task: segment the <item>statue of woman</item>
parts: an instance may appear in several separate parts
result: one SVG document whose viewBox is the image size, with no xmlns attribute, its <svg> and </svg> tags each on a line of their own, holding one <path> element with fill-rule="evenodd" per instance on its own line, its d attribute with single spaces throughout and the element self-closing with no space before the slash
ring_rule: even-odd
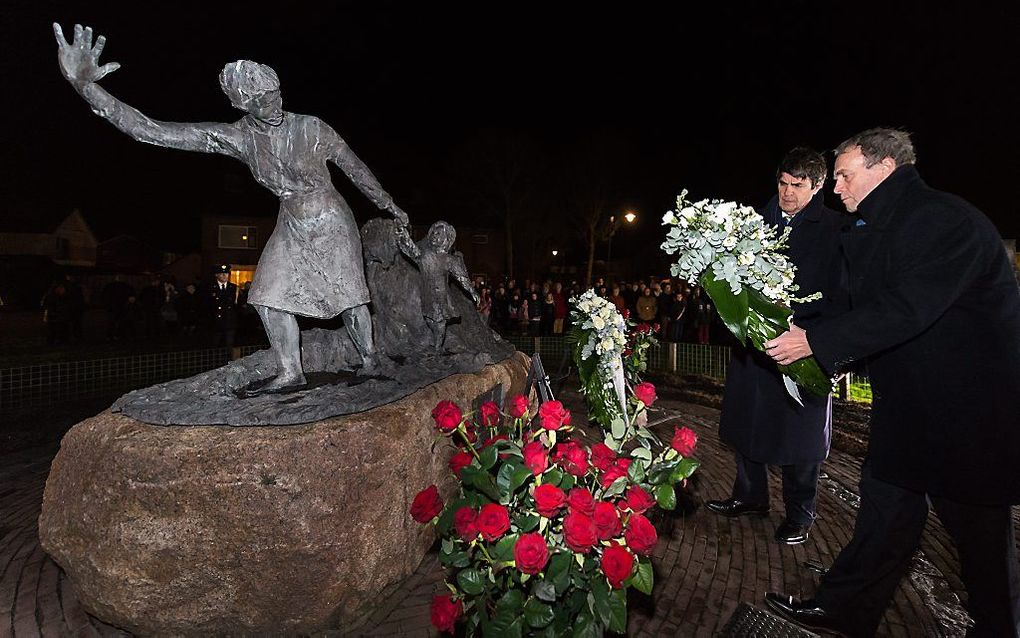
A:
<svg viewBox="0 0 1020 638">
<path fill-rule="evenodd" d="M 61 72 L 95 112 L 138 141 L 172 148 L 228 155 L 247 164 L 256 180 L 280 198 L 279 219 L 258 263 L 247 301 L 258 310 L 277 360 L 277 376 L 254 393 L 289 391 L 305 386 L 296 315 L 330 319 L 339 313 L 363 360 L 363 369 L 374 367 L 375 358 L 360 238 L 350 207 L 332 185 L 326 161 L 333 161 L 376 206 L 392 214 L 399 224 L 407 226 L 408 216 L 396 205 L 369 170 L 333 129 L 316 117 L 283 111 L 278 75 L 270 67 L 246 60 L 229 63 L 220 74 L 220 85 L 232 104 L 246 115 L 234 123 L 182 123 L 154 121 L 110 94 L 96 83 L 121 65 L 116 63 L 98 64 L 106 38 L 98 36 L 93 47 L 93 29 L 75 25 L 73 43 L 67 42 L 59 24 L 53 24 Z"/>
</svg>

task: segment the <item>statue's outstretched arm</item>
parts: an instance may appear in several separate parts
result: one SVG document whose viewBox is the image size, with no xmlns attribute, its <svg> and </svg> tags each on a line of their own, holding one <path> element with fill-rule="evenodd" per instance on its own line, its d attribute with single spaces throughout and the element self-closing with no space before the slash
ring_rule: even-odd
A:
<svg viewBox="0 0 1020 638">
<path fill-rule="evenodd" d="M 479 296 L 472 283 L 464 261 L 463 256 L 460 252 L 450 253 L 450 272 L 453 277 L 468 294 L 476 304 L 480 301 Z"/>
<path fill-rule="evenodd" d="M 408 224 L 408 218 L 405 212 L 396 205 L 390 195 L 386 192 L 367 166 L 358 158 L 343 139 L 330 127 L 323 122 L 321 129 L 322 141 L 328 144 L 331 149 L 329 159 L 342 169 L 348 177 L 368 199 L 381 209 L 391 213 L 400 225 L 404 226 Z"/>
<path fill-rule="evenodd" d="M 420 265 L 421 250 L 413 241 L 410 236 L 407 226 L 398 226 L 394 232 L 399 249 L 413 261 Z"/>
<path fill-rule="evenodd" d="M 93 111 L 136 140 L 165 147 L 238 156 L 239 152 L 240 135 L 232 124 L 210 123 L 178 123 L 157 121 L 149 118 L 136 109 L 115 98 L 97 84 L 99 80 L 120 67 L 116 62 L 99 66 L 98 59 L 105 45 L 105 38 L 100 36 L 92 43 L 93 29 L 75 25 L 73 43 L 68 43 L 59 24 L 54 23 L 53 27 L 58 47 L 58 59 L 62 74 L 89 104 Z"/>
</svg>

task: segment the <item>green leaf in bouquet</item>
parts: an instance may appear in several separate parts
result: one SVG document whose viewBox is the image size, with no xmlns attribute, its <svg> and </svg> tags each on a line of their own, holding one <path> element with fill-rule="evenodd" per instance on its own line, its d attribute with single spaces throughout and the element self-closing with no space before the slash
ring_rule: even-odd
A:
<svg viewBox="0 0 1020 638">
<path fill-rule="evenodd" d="M 437 535 L 444 536 L 448 533 L 452 526 L 456 509 L 461 506 L 454 503 L 447 506 L 438 518 L 436 525 Z"/>
<path fill-rule="evenodd" d="M 801 386 L 819 396 L 825 396 L 832 391 L 832 380 L 826 376 L 812 355 L 786 366 L 778 366 L 780 371 L 788 376 Z"/>
<path fill-rule="evenodd" d="M 519 537 L 518 533 L 504 536 L 490 551 L 490 555 L 496 560 L 503 561 L 510 561 L 514 560 L 513 551 L 514 546 Z"/>
<path fill-rule="evenodd" d="M 610 605 L 610 589 L 605 577 L 598 577 L 593 579 L 590 585 L 590 590 L 593 597 L 593 610 L 598 621 L 604 626 L 608 626 L 611 624 L 613 611 Z"/>
<path fill-rule="evenodd" d="M 464 484 L 473 486 L 483 494 L 494 502 L 499 502 L 501 495 L 491 474 L 486 471 L 470 465 L 461 469 L 461 479 Z"/>
<path fill-rule="evenodd" d="M 532 593 L 539 599 L 548 602 L 555 602 L 557 597 L 555 588 L 551 582 L 547 579 L 538 579 L 533 582 Z"/>
<path fill-rule="evenodd" d="M 566 591 L 570 584 L 570 564 L 573 556 L 572 552 L 563 552 L 555 554 L 551 559 L 546 574 L 546 578 L 553 586 L 557 596 L 561 595 Z"/>
<path fill-rule="evenodd" d="M 495 614 L 490 617 L 487 622 L 482 622 L 482 635 L 486 638 L 519 638 L 522 634 L 523 624 L 517 614 L 504 610 L 497 610 Z"/>
<path fill-rule="evenodd" d="M 592 615 L 587 613 L 583 613 L 578 615 L 574 622 L 571 634 L 572 638 L 599 638 L 603 635 L 598 625 Z"/>
<path fill-rule="evenodd" d="M 551 624 L 555 617 L 553 609 L 550 605 L 544 603 L 533 597 L 524 607 L 524 618 L 529 626 L 538 629 L 545 627 Z"/>
<path fill-rule="evenodd" d="M 564 475 L 562 471 L 556 468 L 552 468 L 543 475 L 543 482 L 549 484 L 556 486 L 559 486 L 563 479 Z"/>
<path fill-rule="evenodd" d="M 653 485 L 658 485 L 668 481 L 678 462 L 673 460 L 653 464 L 648 469 L 646 473 L 646 478 L 649 483 Z"/>
<path fill-rule="evenodd" d="M 514 520 L 514 525 L 519 532 L 529 532 L 537 528 L 541 519 L 538 515 L 525 515 Z"/>
<path fill-rule="evenodd" d="M 508 611 L 516 615 L 520 613 L 524 606 L 524 598 L 522 592 L 517 589 L 510 589 L 497 601 L 496 606 L 497 612 Z"/>
<path fill-rule="evenodd" d="M 676 497 L 673 483 L 668 482 L 657 486 L 655 489 L 655 494 L 656 500 L 660 507 L 666 510 L 673 510 L 676 506 Z"/>
<path fill-rule="evenodd" d="M 789 322 L 789 317 L 793 314 L 790 309 L 768 299 L 759 291 L 752 289 L 747 290 L 749 309 L 753 312 L 759 314 L 759 320 L 769 324 L 780 332 L 788 330 Z"/>
<path fill-rule="evenodd" d="M 683 458 L 670 475 L 670 482 L 677 483 L 690 477 L 699 466 L 700 462 L 692 458 Z"/>
<path fill-rule="evenodd" d="M 710 268 L 701 277 L 702 286 L 715 304 L 716 310 L 721 320 L 741 344 L 746 343 L 747 338 L 749 302 L 747 289 L 743 289 L 737 294 L 733 293 L 728 282 L 724 280 L 717 279 Z"/>
<path fill-rule="evenodd" d="M 636 458 L 629 466 L 627 475 L 629 480 L 634 483 L 639 483 L 643 481 L 646 475 L 645 468 L 645 461 Z"/>
<path fill-rule="evenodd" d="M 622 440 L 626 433 L 626 424 L 623 419 L 618 417 L 613 419 L 611 422 L 611 432 L 614 439 L 618 440 Z"/>
<path fill-rule="evenodd" d="M 466 568 L 457 573 L 456 579 L 458 588 L 466 594 L 471 595 L 477 595 L 482 593 L 485 588 L 485 576 L 478 569 L 472 568 Z"/>
<path fill-rule="evenodd" d="M 560 489 L 564 491 L 568 491 L 574 487 L 576 483 L 576 479 L 573 475 L 569 474 L 565 474 L 559 484 Z"/>
<path fill-rule="evenodd" d="M 639 560 L 636 571 L 630 580 L 630 584 L 639 591 L 646 594 L 651 595 L 653 590 L 654 580 L 653 568 L 650 560 Z"/>
<path fill-rule="evenodd" d="M 493 467 L 497 461 L 499 449 L 494 445 L 490 445 L 481 452 L 479 456 L 479 463 L 482 469 L 487 471 Z"/>
<path fill-rule="evenodd" d="M 470 557 L 468 553 L 464 551 L 458 551 L 450 553 L 440 553 L 440 563 L 446 567 L 460 568 L 468 566 L 470 563 Z"/>
<path fill-rule="evenodd" d="M 652 458 L 652 454 L 650 450 L 645 447 L 640 446 L 635 448 L 631 451 L 631 457 L 636 459 L 640 459 L 651 462 Z"/>
<path fill-rule="evenodd" d="M 453 539 L 449 538 L 443 538 L 441 542 L 441 551 L 448 554 L 453 553 L 455 545 Z"/>
<path fill-rule="evenodd" d="M 623 589 L 612 591 L 609 597 L 609 603 L 611 610 L 611 620 L 608 624 L 608 627 L 611 632 L 622 634 L 626 633 L 627 625 L 627 604 L 626 591 Z"/>
<path fill-rule="evenodd" d="M 628 483 L 627 477 L 621 476 L 615 480 L 603 494 L 602 497 L 603 500 L 617 496 L 623 493 Z"/>
<path fill-rule="evenodd" d="M 509 459 L 501 465 L 497 472 L 496 485 L 501 492 L 507 493 L 512 491 L 510 487 L 512 475 L 517 471 L 523 469 L 527 469 L 522 462 L 515 459 Z"/>
</svg>

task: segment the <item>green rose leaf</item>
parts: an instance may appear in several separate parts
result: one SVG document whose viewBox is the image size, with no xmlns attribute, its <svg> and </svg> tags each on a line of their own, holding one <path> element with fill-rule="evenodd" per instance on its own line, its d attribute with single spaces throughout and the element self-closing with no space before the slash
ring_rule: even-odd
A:
<svg viewBox="0 0 1020 638">
<path fill-rule="evenodd" d="M 482 623 L 482 635 L 488 638 L 519 638 L 522 634 L 522 622 L 517 613 L 513 613 L 506 610 L 499 610 L 487 621 Z"/>
<path fill-rule="evenodd" d="M 464 483 L 472 486 L 494 502 L 500 502 L 501 495 L 491 474 L 484 470 L 471 466 L 467 466 L 461 469 L 461 479 Z"/>
<path fill-rule="evenodd" d="M 644 480 L 646 475 L 645 468 L 645 462 L 636 458 L 628 468 L 628 472 L 627 475 L 630 481 L 634 483 L 640 483 Z"/>
<path fill-rule="evenodd" d="M 608 627 L 611 632 L 622 634 L 626 633 L 627 627 L 627 606 L 626 589 L 612 590 L 608 601 L 611 611 L 611 618 Z"/>
<path fill-rule="evenodd" d="M 741 344 L 745 344 L 747 340 L 748 330 L 749 299 L 747 290 L 742 288 L 740 292 L 736 295 L 731 291 L 729 283 L 724 280 L 716 279 L 714 274 L 709 268 L 701 278 L 702 286 L 715 304 L 717 313 L 725 325 Z"/>
<path fill-rule="evenodd" d="M 485 577 L 478 569 L 471 568 L 461 570 L 456 577 L 458 587 L 465 593 L 469 595 L 479 595 L 485 588 Z"/>
<path fill-rule="evenodd" d="M 611 432 L 614 439 L 619 440 L 623 439 L 626 432 L 626 423 L 620 418 L 614 418 L 611 423 Z"/>
<path fill-rule="evenodd" d="M 536 599 L 530 599 L 524 608 L 524 619 L 530 627 L 537 628 L 542 628 L 551 624 L 555 617 L 553 609 L 550 605 L 543 603 Z"/>
<path fill-rule="evenodd" d="M 641 459 L 650 462 L 652 459 L 652 455 L 651 451 L 647 448 L 638 446 L 631 451 L 631 457 L 637 459 Z"/>
<path fill-rule="evenodd" d="M 513 553 L 514 546 L 519 537 L 518 533 L 504 536 L 490 551 L 490 555 L 496 560 L 503 561 L 510 561 L 514 560 Z"/>
<path fill-rule="evenodd" d="M 536 515 L 530 515 L 526 516 L 523 516 L 515 520 L 514 523 L 518 531 L 523 532 L 528 532 L 533 530 L 538 527 L 540 521 L 540 517 Z"/>
<path fill-rule="evenodd" d="M 511 459 L 501 465 L 497 473 L 496 484 L 499 490 L 504 493 L 508 493 L 512 491 L 510 488 L 511 478 L 514 472 L 523 468 L 523 464 L 515 459 Z"/>
<path fill-rule="evenodd" d="M 608 584 L 604 578 L 594 578 L 590 585 L 593 598 L 593 611 L 600 624 L 604 626 L 609 626 L 612 621 L 612 610 L 610 602 L 610 589 Z"/>
<path fill-rule="evenodd" d="M 676 497 L 673 483 L 665 483 L 655 487 L 655 494 L 656 500 L 660 507 L 666 510 L 673 510 L 676 506 Z"/>
<path fill-rule="evenodd" d="M 487 470 L 491 469 L 495 465 L 498 454 L 498 448 L 493 445 L 484 449 L 479 456 L 479 462 L 482 469 Z"/>
<path fill-rule="evenodd" d="M 638 562 L 637 570 L 630 580 L 630 584 L 637 590 L 646 594 L 651 595 L 653 590 L 654 580 L 653 570 L 651 562 L 647 560 Z"/>
<path fill-rule="evenodd" d="M 556 553 L 551 559 L 546 574 L 547 580 L 551 582 L 556 592 L 557 596 L 562 595 L 570 585 L 570 566 L 572 558 L 572 553 L 568 552 Z"/>
<path fill-rule="evenodd" d="M 563 478 L 560 482 L 559 486 L 565 493 L 575 486 L 576 482 L 576 477 L 570 474 L 565 474 Z"/>
<path fill-rule="evenodd" d="M 627 486 L 628 481 L 627 477 L 620 477 L 615 480 L 603 494 L 601 499 L 607 499 L 622 494 Z"/>
<path fill-rule="evenodd" d="M 572 638 L 601 638 L 601 632 L 593 616 L 587 613 L 581 613 L 575 620 L 573 626 L 573 630 L 571 634 Z"/>
<path fill-rule="evenodd" d="M 516 616 L 520 613 L 524 605 L 524 598 L 522 592 L 517 589 L 511 589 L 498 600 L 496 606 L 497 612 L 508 611 Z"/>
<path fill-rule="evenodd" d="M 445 553 L 440 553 L 440 562 L 445 566 L 459 568 L 468 566 L 470 563 L 470 558 L 467 552 L 461 551 L 447 554 Z"/>
<path fill-rule="evenodd" d="M 532 592 L 538 599 L 549 602 L 555 602 L 557 597 L 555 588 L 549 580 L 542 579 L 544 580 L 535 580 L 532 588 Z"/>
<path fill-rule="evenodd" d="M 672 483 L 676 483 L 688 478 L 689 478 L 700 465 L 700 462 L 692 458 L 684 458 L 677 466 L 670 475 L 670 479 Z"/>
<path fill-rule="evenodd" d="M 533 475 L 532 471 L 526 467 L 522 467 L 513 471 L 510 477 L 510 492 L 515 492 L 530 479 Z"/>
<path fill-rule="evenodd" d="M 553 468 L 546 472 L 543 478 L 543 482 L 557 486 L 559 486 L 563 478 L 563 473 L 559 469 Z"/>
<path fill-rule="evenodd" d="M 677 464 L 677 461 L 669 461 L 654 464 L 646 471 L 646 478 L 649 483 L 653 485 L 658 485 L 668 481 Z"/>
</svg>

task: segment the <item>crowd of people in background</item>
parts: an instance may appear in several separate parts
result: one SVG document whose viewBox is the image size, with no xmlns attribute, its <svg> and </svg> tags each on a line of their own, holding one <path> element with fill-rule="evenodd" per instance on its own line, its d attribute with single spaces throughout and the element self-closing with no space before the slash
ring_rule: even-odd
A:
<svg viewBox="0 0 1020 638">
<path fill-rule="evenodd" d="M 686 282 L 654 278 L 644 280 L 608 282 L 599 277 L 592 286 L 597 294 L 610 301 L 632 321 L 658 326 L 658 338 L 664 341 L 706 344 L 725 342 L 728 332 L 722 329 L 710 300 L 700 287 L 690 285 Z M 549 279 L 541 281 L 507 279 L 495 284 L 475 280 L 475 286 L 480 298 L 479 310 L 484 320 L 496 331 L 505 335 L 550 336 L 561 335 L 570 330 L 570 300 L 585 291 L 577 280 L 566 282 Z"/>
</svg>

